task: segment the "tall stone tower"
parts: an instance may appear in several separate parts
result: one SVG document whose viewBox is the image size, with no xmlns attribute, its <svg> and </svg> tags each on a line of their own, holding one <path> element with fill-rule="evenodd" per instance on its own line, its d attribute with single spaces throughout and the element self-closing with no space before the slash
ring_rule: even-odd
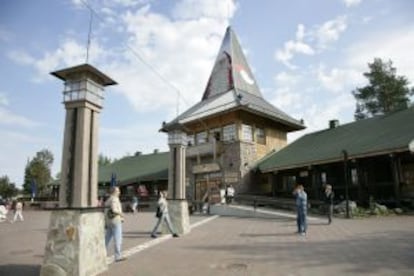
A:
<svg viewBox="0 0 414 276">
<path fill-rule="evenodd" d="M 98 140 L 99 114 L 102 108 L 104 86 L 117 84 L 113 80 L 88 63 L 54 72 L 53 75 L 64 81 L 63 102 L 65 106 L 66 112 L 62 158 L 61 179 L 59 198 L 59 207 L 51 213 L 49 228 L 43 263 L 40 274 L 44 276 L 49 275 L 64 275 L 83 276 L 96 275 L 107 269 L 106 252 L 104 241 L 104 216 L 102 210 L 97 207 Z"/>
<path fill-rule="evenodd" d="M 51 74 L 65 81 L 63 95 L 63 101 L 66 111 L 62 160 L 61 181 L 59 200 L 60 207 L 89 207 L 96 206 L 97 196 L 98 138 L 99 114 L 102 108 L 104 86 L 116 84 L 117 83 L 105 75 L 89 64 L 82 65 L 57 71 Z"/>
</svg>

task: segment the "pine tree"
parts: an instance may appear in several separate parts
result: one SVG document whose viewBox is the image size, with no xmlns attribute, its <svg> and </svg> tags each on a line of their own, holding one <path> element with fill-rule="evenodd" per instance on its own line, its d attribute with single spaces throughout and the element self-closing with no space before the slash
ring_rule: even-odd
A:
<svg viewBox="0 0 414 276">
<path fill-rule="evenodd" d="M 367 63 L 370 71 L 363 74 L 368 80 L 369 84 L 361 88 L 357 88 L 352 92 L 357 101 L 356 105 L 355 118 L 356 120 L 383 114 L 398 110 L 407 108 L 410 102 L 410 96 L 414 94 L 414 88 L 410 88 L 408 80 L 403 76 L 396 76 L 396 68 L 392 66 L 392 61 L 384 62 L 379 58 L 375 58 L 373 63 Z"/>
</svg>

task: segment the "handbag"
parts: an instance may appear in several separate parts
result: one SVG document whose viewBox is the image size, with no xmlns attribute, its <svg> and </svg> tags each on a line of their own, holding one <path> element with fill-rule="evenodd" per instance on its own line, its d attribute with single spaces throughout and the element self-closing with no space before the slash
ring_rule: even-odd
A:
<svg viewBox="0 0 414 276">
<path fill-rule="evenodd" d="M 159 218 L 163 215 L 162 214 L 160 207 L 157 207 L 157 208 L 156 212 L 155 217 Z"/>
<path fill-rule="evenodd" d="M 111 219 L 115 218 L 116 215 L 111 208 L 110 209 L 109 208 L 107 212 L 107 216 L 110 220 Z"/>
</svg>

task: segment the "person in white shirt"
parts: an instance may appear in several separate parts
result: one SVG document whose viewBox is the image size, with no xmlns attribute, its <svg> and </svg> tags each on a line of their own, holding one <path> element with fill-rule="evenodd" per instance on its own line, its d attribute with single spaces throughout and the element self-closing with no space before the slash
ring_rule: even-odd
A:
<svg viewBox="0 0 414 276">
<path fill-rule="evenodd" d="M 16 222 L 18 218 L 22 221 L 24 221 L 23 215 L 22 213 L 23 209 L 23 205 L 22 202 L 18 201 L 17 200 L 15 207 L 15 211 L 14 215 L 13 222 Z"/>
<path fill-rule="evenodd" d="M 111 190 L 111 196 L 106 200 L 105 204 L 106 212 L 105 210 L 106 225 L 105 244 L 107 249 L 112 238 L 114 238 L 115 254 L 115 261 L 118 262 L 127 259 L 121 255 L 122 237 L 122 224 L 124 220 L 124 215 L 122 211 L 122 206 L 119 198 L 120 192 L 119 187 L 112 187 Z"/>
<path fill-rule="evenodd" d="M 234 187 L 231 185 L 229 185 L 226 190 L 227 205 L 228 204 L 233 203 L 233 202 L 235 191 Z"/>
</svg>

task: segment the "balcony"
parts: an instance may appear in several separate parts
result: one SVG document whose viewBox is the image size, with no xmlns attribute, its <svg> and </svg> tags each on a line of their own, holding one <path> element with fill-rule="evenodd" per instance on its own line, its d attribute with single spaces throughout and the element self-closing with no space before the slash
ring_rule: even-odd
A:
<svg viewBox="0 0 414 276">
<path fill-rule="evenodd" d="M 188 158 L 200 156 L 213 156 L 221 154 L 222 148 L 222 142 L 220 141 L 212 141 L 214 142 L 209 142 L 202 144 L 198 145 L 188 146 L 186 150 L 186 157 Z"/>
</svg>

